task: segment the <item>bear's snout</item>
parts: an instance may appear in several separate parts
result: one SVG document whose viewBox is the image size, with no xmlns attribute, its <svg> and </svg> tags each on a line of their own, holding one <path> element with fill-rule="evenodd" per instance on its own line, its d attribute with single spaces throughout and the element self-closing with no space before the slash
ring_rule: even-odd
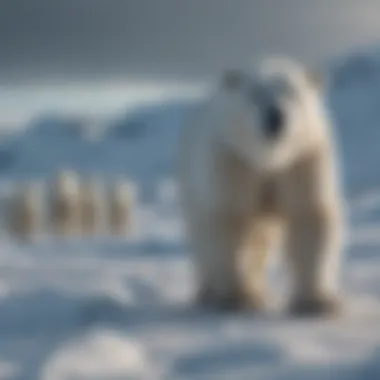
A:
<svg viewBox="0 0 380 380">
<path fill-rule="evenodd" d="M 280 134 L 284 128 L 285 120 L 284 114 L 282 110 L 277 106 L 270 106 L 266 111 L 264 115 L 264 121 L 263 125 L 265 136 L 271 139 L 277 138 Z"/>
</svg>

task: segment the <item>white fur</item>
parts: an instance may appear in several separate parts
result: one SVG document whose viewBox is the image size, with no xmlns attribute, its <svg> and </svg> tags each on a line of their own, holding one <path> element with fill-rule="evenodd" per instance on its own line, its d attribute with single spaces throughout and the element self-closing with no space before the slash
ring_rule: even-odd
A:
<svg viewBox="0 0 380 380">
<path fill-rule="evenodd" d="M 294 300 L 314 300 L 320 297 L 329 297 L 336 294 L 341 243 L 341 218 L 340 193 L 330 123 L 319 89 L 301 65 L 288 59 L 263 60 L 245 70 L 241 70 L 245 78 L 238 90 L 232 90 L 219 83 L 214 94 L 191 122 L 182 137 L 180 171 L 180 188 L 182 204 L 200 287 L 214 292 L 214 298 L 222 300 L 242 292 L 241 275 L 237 273 L 237 258 L 248 253 L 253 266 L 247 271 L 255 278 L 247 280 L 254 291 L 247 297 L 265 298 L 263 294 L 262 274 L 264 266 L 259 256 L 271 248 L 272 227 L 260 210 L 263 201 L 264 183 L 268 178 L 285 213 L 276 208 L 276 217 L 281 217 L 286 222 L 288 243 L 286 249 L 294 281 Z M 249 98 L 250 90 L 257 87 L 265 90 L 265 101 L 275 101 L 286 114 L 286 128 L 279 138 L 270 141 L 264 137 L 260 116 L 262 101 Z M 240 238 L 250 225 L 250 239 Z M 307 234 L 311 235 L 309 241 L 305 241 Z M 238 157 L 236 162 L 228 157 Z"/>
</svg>

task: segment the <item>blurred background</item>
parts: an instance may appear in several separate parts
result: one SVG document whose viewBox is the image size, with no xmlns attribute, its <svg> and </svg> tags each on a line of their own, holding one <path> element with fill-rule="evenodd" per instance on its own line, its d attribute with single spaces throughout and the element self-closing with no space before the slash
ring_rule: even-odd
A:
<svg viewBox="0 0 380 380">
<path fill-rule="evenodd" d="M 0 379 L 84 380 L 149 379 L 349 379 L 380 378 L 379 333 L 380 307 L 380 179 L 378 170 L 380 138 L 380 1 L 374 0 L 0 0 Z M 350 298 L 350 311 L 343 321 L 298 323 L 270 317 L 200 315 L 189 309 L 176 306 L 190 302 L 194 286 L 178 205 L 175 177 L 179 133 L 188 115 L 200 105 L 209 85 L 223 69 L 262 54 L 288 54 L 325 73 L 331 80 L 325 99 L 335 123 L 343 165 L 343 178 L 350 228 L 349 243 L 345 251 L 344 285 Z M 281 287 L 276 267 L 272 271 L 273 286 Z M 72 219 L 63 221 L 60 207 L 66 207 Z M 74 212 L 83 206 L 82 219 Z M 76 231 L 68 233 L 67 222 Z"/>
</svg>

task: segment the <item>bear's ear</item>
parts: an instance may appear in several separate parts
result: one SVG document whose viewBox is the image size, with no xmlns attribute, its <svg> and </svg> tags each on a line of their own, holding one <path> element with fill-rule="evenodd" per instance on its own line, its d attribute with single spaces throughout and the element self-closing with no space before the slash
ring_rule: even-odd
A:
<svg viewBox="0 0 380 380">
<path fill-rule="evenodd" d="M 322 90 L 325 86 L 325 78 L 323 74 L 319 71 L 313 69 L 309 69 L 307 72 L 307 76 L 309 83 L 310 83 L 318 90 Z"/>
<path fill-rule="evenodd" d="M 236 69 L 227 69 L 222 75 L 222 80 L 221 80 L 223 88 L 230 91 L 234 91 L 236 90 L 242 85 L 243 81 L 243 73 Z"/>
</svg>

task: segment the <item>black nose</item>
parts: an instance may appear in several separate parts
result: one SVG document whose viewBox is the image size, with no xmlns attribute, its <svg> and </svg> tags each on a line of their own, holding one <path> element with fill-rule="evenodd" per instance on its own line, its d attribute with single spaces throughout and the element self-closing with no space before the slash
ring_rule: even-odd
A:
<svg viewBox="0 0 380 380">
<path fill-rule="evenodd" d="M 265 116 L 264 127 L 266 136 L 270 138 L 274 138 L 278 136 L 281 132 L 284 126 L 284 117 L 283 113 L 278 107 L 272 106 L 266 110 Z"/>
</svg>

